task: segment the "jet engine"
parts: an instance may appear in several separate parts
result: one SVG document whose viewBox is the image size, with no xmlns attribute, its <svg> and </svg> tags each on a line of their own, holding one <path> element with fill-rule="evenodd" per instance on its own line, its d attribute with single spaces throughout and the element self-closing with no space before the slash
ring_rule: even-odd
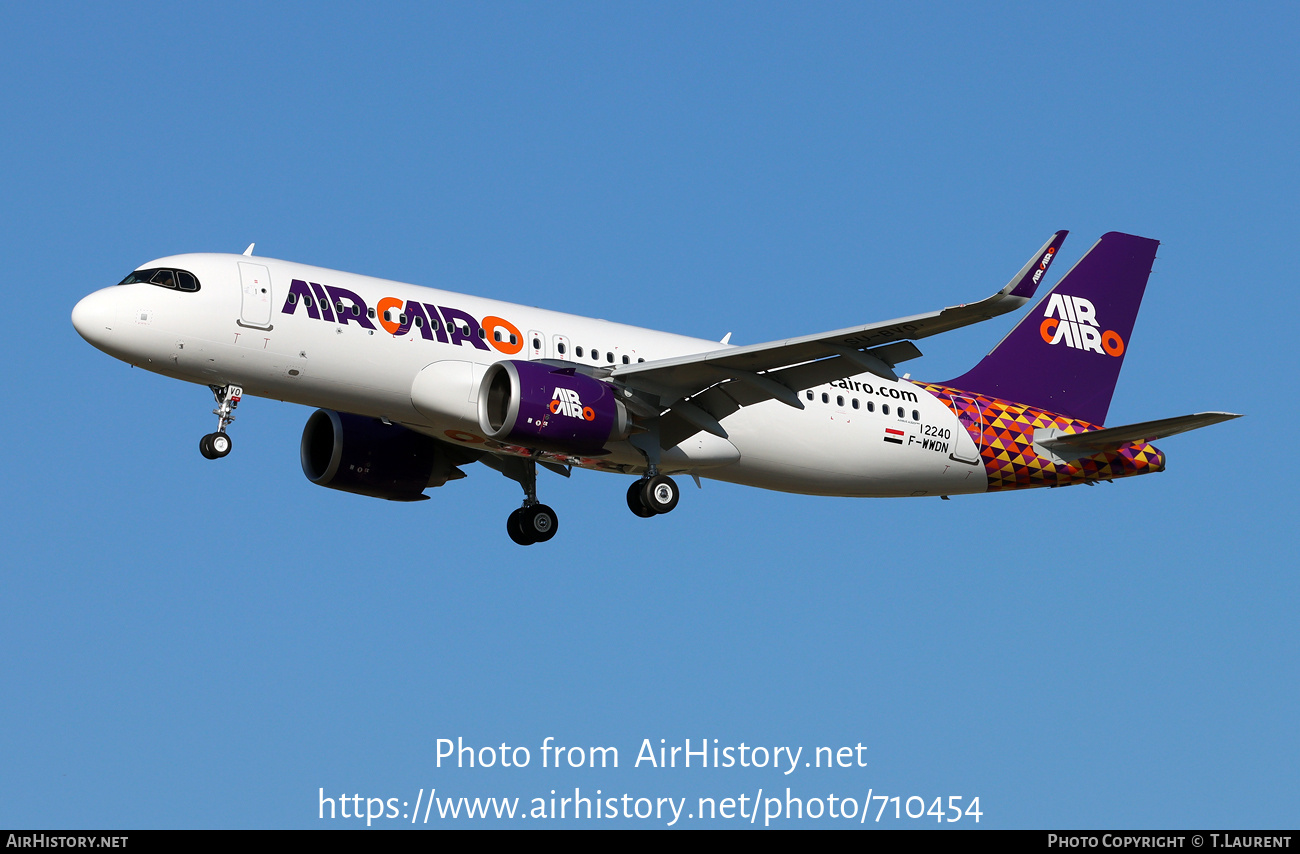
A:
<svg viewBox="0 0 1300 854">
<path fill-rule="evenodd" d="M 307 478 L 318 485 L 362 495 L 397 501 L 415 501 L 427 499 L 422 490 L 466 476 L 455 465 L 469 460 L 452 458 L 458 451 L 430 437 L 369 417 L 321 409 L 312 414 L 305 425 L 301 442 L 301 465 Z"/>
<path fill-rule="evenodd" d="M 535 362 L 508 360 L 495 363 L 488 368 L 479 387 L 478 410 L 480 428 L 489 436 L 497 440 L 526 447 L 577 455 L 601 455 L 607 443 L 626 438 L 631 430 L 626 408 L 616 397 L 613 386 L 569 368 L 560 368 Z"/>
</svg>

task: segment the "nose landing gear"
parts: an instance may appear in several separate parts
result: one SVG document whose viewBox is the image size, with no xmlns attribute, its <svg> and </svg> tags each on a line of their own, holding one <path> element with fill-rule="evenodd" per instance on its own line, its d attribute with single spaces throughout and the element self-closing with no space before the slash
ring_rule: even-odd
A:
<svg viewBox="0 0 1300 854">
<path fill-rule="evenodd" d="M 227 426 L 235 420 L 233 413 L 242 396 L 242 387 L 234 385 L 210 386 L 218 405 L 212 412 L 219 418 L 217 431 L 202 437 L 199 444 L 201 454 L 208 459 L 219 459 L 229 454 L 232 448 L 232 441 L 226 430 Z"/>
<path fill-rule="evenodd" d="M 201 454 L 208 459 L 218 459 L 225 456 L 230 452 L 232 445 L 230 437 L 225 433 L 218 433 L 208 434 L 202 437 L 199 444 Z"/>
</svg>

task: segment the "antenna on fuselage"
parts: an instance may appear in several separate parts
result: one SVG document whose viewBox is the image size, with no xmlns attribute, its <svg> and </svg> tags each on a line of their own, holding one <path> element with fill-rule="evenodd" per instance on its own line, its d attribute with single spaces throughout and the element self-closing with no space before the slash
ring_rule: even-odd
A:
<svg viewBox="0 0 1300 854">
<path fill-rule="evenodd" d="M 252 256 L 255 243 L 250 243 L 246 250 L 241 255 L 248 256 Z"/>
</svg>

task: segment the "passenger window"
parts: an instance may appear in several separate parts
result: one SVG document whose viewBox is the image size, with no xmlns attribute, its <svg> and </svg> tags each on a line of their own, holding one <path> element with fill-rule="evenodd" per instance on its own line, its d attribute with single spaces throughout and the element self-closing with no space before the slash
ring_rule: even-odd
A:
<svg viewBox="0 0 1300 854">
<path fill-rule="evenodd" d="M 423 328 L 423 317 L 418 315 L 414 319 L 414 325 L 418 328 Z"/>
<path fill-rule="evenodd" d="M 611 352 L 606 353 L 606 359 L 608 363 L 613 364 L 615 361 L 615 355 Z"/>
<path fill-rule="evenodd" d="M 806 393 L 806 398 L 810 401 L 814 400 L 814 392 L 809 389 Z"/>
<path fill-rule="evenodd" d="M 541 341 L 536 337 L 532 339 L 532 348 L 535 350 L 541 350 Z M 560 352 L 563 352 L 562 348 Z"/>
<path fill-rule="evenodd" d="M 582 358 L 584 351 L 583 347 L 579 346 L 575 348 L 575 355 Z"/>
<path fill-rule="evenodd" d="M 565 344 L 561 342 L 557 344 L 557 352 L 561 355 L 565 355 L 567 349 Z"/>
<path fill-rule="evenodd" d="M 376 316 L 376 311 L 374 307 L 369 307 L 367 312 L 369 319 L 374 319 Z"/>
<path fill-rule="evenodd" d="M 885 416 L 890 414 L 890 408 L 888 404 L 882 404 L 882 412 Z"/>
<path fill-rule="evenodd" d="M 856 410 L 860 408 L 858 399 L 854 398 L 852 401 L 852 408 Z"/>
<path fill-rule="evenodd" d="M 290 293 L 288 297 L 288 302 L 291 304 L 296 304 L 298 299 L 298 298 L 296 293 Z"/>
<path fill-rule="evenodd" d="M 837 396 L 837 406 L 842 407 L 844 406 L 844 400 L 843 396 Z"/>
<path fill-rule="evenodd" d="M 919 411 L 913 409 L 912 414 L 912 419 L 917 421 L 921 420 L 919 418 Z"/>
<path fill-rule="evenodd" d="M 622 358 L 622 363 L 625 365 L 630 364 L 630 360 L 629 356 L 625 355 Z"/>
<path fill-rule="evenodd" d="M 873 401 L 868 401 L 867 408 L 868 412 L 874 412 L 875 409 Z"/>
<path fill-rule="evenodd" d="M 829 395 L 826 393 L 822 393 L 821 399 L 824 404 L 829 403 Z"/>
</svg>

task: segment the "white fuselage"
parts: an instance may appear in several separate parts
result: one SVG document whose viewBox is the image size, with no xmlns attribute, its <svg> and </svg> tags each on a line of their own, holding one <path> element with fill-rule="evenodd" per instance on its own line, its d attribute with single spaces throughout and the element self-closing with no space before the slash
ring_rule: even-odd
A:
<svg viewBox="0 0 1300 854">
<path fill-rule="evenodd" d="M 142 283 L 106 288 L 83 299 L 72 315 L 79 332 L 97 347 L 122 360 L 174 378 L 211 386 L 240 385 L 246 394 L 386 419 L 445 441 L 511 454 L 484 438 L 478 415 L 478 385 L 489 364 L 505 359 L 548 359 L 606 368 L 723 349 L 717 342 L 266 258 L 221 254 L 191 254 L 158 259 L 140 268 L 174 268 L 192 272 L 202 286 L 191 293 Z M 945 403 L 905 380 L 890 381 L 867 374 L 799 392 L 802 411 L 770 398 L 720 417 L 727 439 L 703 431 L 664 452 L 663 470 L 795 493 L 850 496 L 940 495 L 984 492 L 987 478 L 973 441 Z M 641 472 L 646 460 L 630 443 L 611 442 L 606 456 L 583 458 L 549 455 L 558 461 L 596 469 Z M 328 319 L 319 297 L 307 301 L 303 294 L 327 294 Z M 360 297 L 355 315 L 351 296 Z"/>
</svg>

